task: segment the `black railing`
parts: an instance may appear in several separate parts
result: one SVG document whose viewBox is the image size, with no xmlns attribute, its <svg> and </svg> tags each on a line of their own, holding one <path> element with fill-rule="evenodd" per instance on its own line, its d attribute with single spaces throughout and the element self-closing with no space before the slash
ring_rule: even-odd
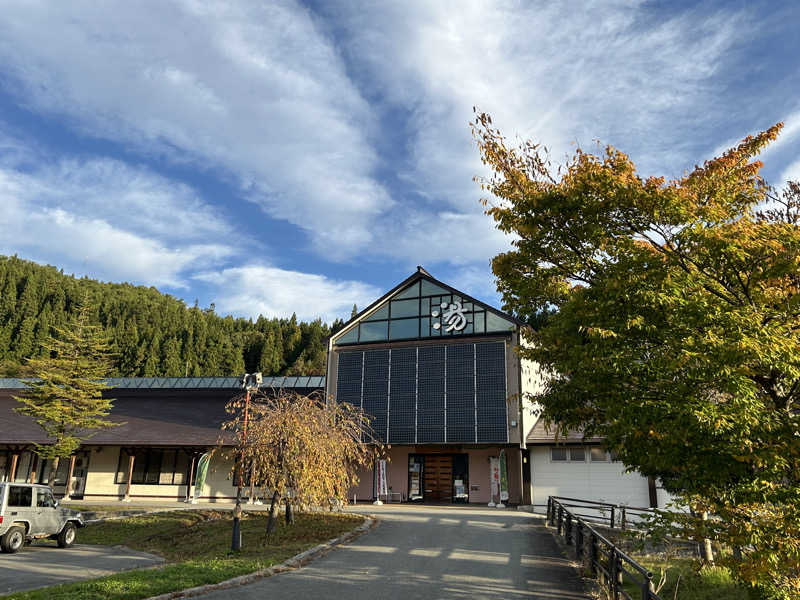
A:
<svg viewBox="0 0 800 600">
<path fill-rule="evenodd" d="M 557 501 L 565 508 L 569 508 L 574 517 L 580 517 L 587 521 L 599 523 L 614 529 L 625 529 L 629 526 L 635 525 L 641 515 L 655 513 L 654 509 L 613 504 L 559 496 L 550 496 Z M 548 499 L 548 515 L 550 505 Z"/>
<path fill-rule="evenodd" d="M 568 499 L 550 496 L 548 500 L 547 511 L 547 524 L 556 528 L 559 535 L 563 537 L 566 544 L 573 547 L 578 560 L 587 564 L 590 572 L 607 592 L 610 600 L 618 600 L 622 597 L 626 600 L 661 600 L 654 590 L 652 580 L 653 574 L 620 549 L 586 522 L 585 518 L 569 510 L 577 502 L 587 502 L 574 499 Z M 599 508 L 609 508 L 609 522 L 614 528 L 616 514 L 620 507 L 609 504 Z M 625 588 L 626 583 L 640 591 L 633 597 Z M 626 514 L 620 515 L 620 521 L 624 522 Z M 586 504 L 604 505 L 602 503 L 590 503 Z M 568 505 L 565 500 L 572 500 Z"/>
</svg>

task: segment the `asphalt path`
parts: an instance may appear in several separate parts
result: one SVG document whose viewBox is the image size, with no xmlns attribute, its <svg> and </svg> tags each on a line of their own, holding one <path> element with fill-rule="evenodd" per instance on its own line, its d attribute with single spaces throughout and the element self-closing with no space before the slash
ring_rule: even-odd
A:
<svg viewBox="0 0 800 600">
<path fill-rule="evenodd" d="M 108 575 L 116 572 L 161 564 L 163 559 L 153 555 L 132 550 L 119 546 L 76 545 L 67 549 L 58 548 L 54 543 L 36 542 L 15 554 L 0 553 L 0 594 L 4 594 Z"/>
<path fill-rule="evenodd" d="M 589 598 L 574 569 L 564 557 L 540 518 L 521 511 L 483 508 L 398 505 L 386 505 L 382 507 L 359 506 L 354 511 L 374 514 L 379 520 L 377 527 L 348 544 L 343 545 L 300 569 L 276 575 L 242 587 L 217 591 L 202 596 L 202 600 L 263 600 L 301 600 L 305 598 L 324 598 L 356 600 L 465 599 L 585 600 Z"/>
</svg>

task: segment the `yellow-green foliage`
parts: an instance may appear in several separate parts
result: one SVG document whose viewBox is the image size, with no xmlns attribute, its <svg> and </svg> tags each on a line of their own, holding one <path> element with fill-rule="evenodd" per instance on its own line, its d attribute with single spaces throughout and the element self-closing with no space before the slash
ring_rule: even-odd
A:
<svg viewBox="0 0 800 600">
<path fill-rule="evenodd" d="M 541 364 L 552 376 L 537 399 L 547 420 L 603 437 L 626 465 L 661 480 L 666 488 L 690 500 L 697 516 L 706 511 L 714 516 L 706 522 L 689 515 L 682 520 L 685 531 L 742 549 L 743 559 L 729 562 L 744 581 L 775 581 L 800 596 L 800 185 L 792 183 L 779 195 L 761 178 L 757 154 L 780 134 L 780 123 L 675 180 L 641 177 L 629 157 L 611 146 L 598 156 L 578 150 L 570 161 L 558 170 L 549 163 L 546 152 L 532 142 L 511 148 L 483 113 L 473 126 L 483 161 L 494 172 L 480 183 L 497 198 L 488 212 L 501 230 L 514 236 L 513 249 L 494 258 L 493 267 L 507 309 L 534 322 L 544 310 L 552 312 L 518 353 Z"/>
</svg>

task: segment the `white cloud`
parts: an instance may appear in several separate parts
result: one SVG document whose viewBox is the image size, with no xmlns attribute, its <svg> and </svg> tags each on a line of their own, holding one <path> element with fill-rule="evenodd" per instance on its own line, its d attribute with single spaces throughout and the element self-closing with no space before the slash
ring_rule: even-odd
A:
<svg viewBox="0 0 800 600">
<path fill-rule="evenodd" d="M 343 14 L 348 34 L 348 55 L 366 70 L 375 88 L 389 102 L 413 111 L 410 177 L 423 192 L 461 210 L 472 211 L 478 193 L 470 177 L 483 172 L 467 126 L 474 104 L 491 114 L 503 133 L 533 138 L 549 146 L 557 160 L 570 150 L 572 141 L 588 146 L 595 138 L 623 147 L 646 170 L 666 171 L 696 158 L 687 152 L 687 143 L 696 143 L 698 129 L 707 131 L 712 127 L 704 106 L 712 103 L 715 77 L 733 43 L 741 40 L 741 15 L 731 10 L 709 17 L 689 11 L 666 21 L 649 18 L 647 4 L 627 1 L 574 5 L 570 3 L 465 2 L 419 2 L 356 6 L 341 2 L 330 13 Z"/>
<path fill-rule="evenodd" d="M 448 280 L 450 285 L 476 298 L 496 307 L 500 307 L 501 302 L 496 287 L 496 280 L 491 270 L 491 266 L 488 261 L 484 264 L 457 268 Z"/>
<path fill-rule="evenodd" d="M 292 0 L 271 3 L 191 1 L 98 4 L 79 0 L 65 4 L 6 3 L 0 26 L 0 64 L 19 101 L 32 109 L 63 117 L 68 124 L 89 134 L 115 140 L 148 155 L 183 161 L 238 183 L 244 195 L 274 216 L 304 228 L 316 251 L 330 261 L 387 257 L 412 264 L 482 265 L 509 245 L 477 203 L 480 193 L 471 176 L 485 172 L 467 127 L 474 105 L 491 113 L 504 133 L 533 138 L 549 146 L 557 160 L 572 149 L 571 141 L 587 146 L 597 137 L 629 152 L 645 174 L 675 174 L 699 159 L 695 147 L 718 133 L 718 98 L 731 47 L 754 29 L 741 12 L 727 10 L 710 15 L 688 9 L 667 20 L 653 18 L 651 3 L 623 0 L 581 5 L 481 1 L 321 4 L 322 20 Z M 391 166 L 407 188 L 391 195 L 376 174 Z M 144 237 L 161 235 L 144 209 L 135 230 Z M 400 147 L 385 165 L 375 148 Z M 175 232 L 192 230 L 178 221 Z M 385 123 L 394 129 L 380 132 L 377 124 Z"/>
<path fill-rule="evenodd" d="M 769 157 L 771 158 L 785 150 L 787 146 L 795 143 L 800 133 L 800 110 L 796 110 L 783 119 L 784 125 L 777 139 L 765 148 L 759 156 L 760 160 L 764 161 Z M 721 156 L 726 151 L 739 145 L 743 139 L 748 133 L 744 132 L 737 137 L 732 137 L 716 145 L 710 154 L 708 158 Z M 761 123 L 761 128 L 750 132 L 749 135 L 753 135 L 764 129 L 770 127 L 776 123 Z"/>
<path fill-rule="evenodd" d="M 797 159 L 786 167 L 782 172 L 780 176 L 780 183 L 782 187 L 788 181 L 800 182 L 800 159 Z"/>
<path fill-rule="evenodd" d="M 108 159 L 47 161 L 27 147 L 26 154 L 36 156 L 41 166 L 31 171 L 18 170 L 10 160 L 7 164 L 0 162 L 0 203 L 3 207 L 3 219 L 0 223 L 0 254 L 19 253 L 25 257 L 103 279 L 169 286 L 175 288 L 185 287 L 185 272 L 201 265 L 205 268 L 217 264 L 236 253 L 223 239 L 232 229 L 223 219 L 219 218 L 186 186 L 173 183 L 145 169 L 136 169 Z M 9 139 L 0 145 L 26 147 L 20 141 Z"/>
<path fill-rule="evenodd" d="M 304 228 L 321 251 L 330 256 L 348 253 L 371 242 L 370 220 L 392 203 L 387 193 L 371 174 L 379 162 L 367 139 L 373 124 L 370 108 L 349 79 L 331 41 L 319 31 L 307 10 L 292 2 L 184 2 L 64 3 L 5 3 L 0 24 L 0 62 L 20 101 L 37 110 L 59 115 L 89 134 L 119 141 L 148 154 L 165 156 L 226 174 L 271 215 Z"/>
<path fill-rule="evenodd" d="M 260 314 L 270 317 L 285 317 L 295 312 L 299 319 L 309 320 L 321 317 L 326 323 L 338 318 L 348 318 L 354 303 L 364 308 L 384 293 L 376 287 L 357 281 L 346 281 L 334 280 L 322 275 L 306 273 L 257 264 L 247 266 L 230 268 L 215 272 L 201 273 L 195 276 L 197 280 L 212 284 L 219 290 L 221 295 L 215 301 L 217 308 L 225 312 L 252 318 Z"/>
<path fill-rule="evenodd" d="M 387 241 L 378 251 L 382 255 L 392 257 L 409 265 L 447 263 L 458 266 L 477 262 L 486 264 L 491 257 L 509 248 L 511 238 L 495 228 L 493 219 L 480 212 L 461 212 L 445 209 L 439 212 L 409 209 L 380 225 L 377 238 Z"/>
</svg>

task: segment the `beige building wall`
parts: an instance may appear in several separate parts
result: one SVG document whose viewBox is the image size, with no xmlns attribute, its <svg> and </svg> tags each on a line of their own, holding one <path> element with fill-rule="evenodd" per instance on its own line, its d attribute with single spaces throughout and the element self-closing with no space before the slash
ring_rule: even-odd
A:
<svg viewBox="0 0 800 600">
<path fill-rule="evenodd" d="M 120 500 L 125 497 L 126 484 L 114 483 L 119 462 L 120 446 L 93 447 L 91 451 L 84 500 Z M 236 498 L 236 490 L 231 477 L 232 460 L 217 450 L 212 457 L 201 497 L 205 501 L 230 501 Z M 187 495 L 187 485 L 159 484 L 131 484 L 131 498 L 137 500 L 184 500 Z"/>
</svg>

